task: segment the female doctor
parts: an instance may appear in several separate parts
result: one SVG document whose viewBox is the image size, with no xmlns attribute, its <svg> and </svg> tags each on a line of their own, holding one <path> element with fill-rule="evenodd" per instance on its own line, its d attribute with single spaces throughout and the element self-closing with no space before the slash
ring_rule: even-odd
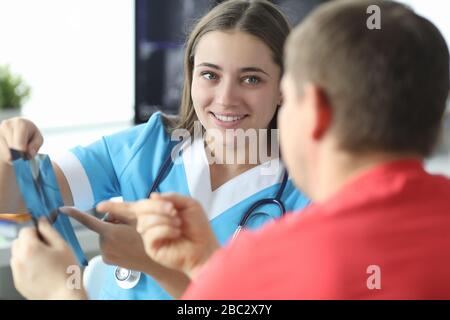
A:
<svg viewBox="0 0 450 320">
<path fill-rule="evenodd" d="M 267 130 L 276 128 L 276 114 L 281 101 L 280 86 L 283 44 L 290 30 L 287 20 L 277 7 L 265 0 L 256 1 L 232 0 L 218 5 L 199 21 L 188 39 L 185 55 L 184 86 L 179 117 L 173 120 L 158 112 L 153 115 L 147 123 L 102 139 L 87 147 L 76 147 L 53 163 L 65 204 L 83 210 L 97 206 L 99 212 L 108 212 L 108 203 L 99 203 L 119 195 L 126 201 L 137 201 L 142 211 L 154 205 L 154 199 L 148 199 L 151 192 L 176 192 L 196 199 L 204 208 L 219 244 L 227 242 L 243 227 L 253 228 L 281 216 L 286 211 L 294 211 L 307 205 L 308 201 L 291 183 L 277 153 L 278 145 Z M 142 241 L 136 230 L 136 218 L 132 215 L 127 219 L 115 217 L 113 211 L 108 221 L 102 221 L 69 208 L 66 212 L 100 234 L 101 248 L 104 261 L 110 265 L 101 294 L 103 299 L 165 299 L 179 296 L 190 281 L 182 274 L 153 262 L 145 253 Z M 43 142 L 40 132 L 32 122 L 18 117 L 2 123 L 0 129 L 0 196 L 1 210 L 24 210 L 9 162 L 9 148 L 15 148 L 35 155 Z M 18 290 L 29 273 L 32 278 L 33 262 L 46 261 L 44 256 L 54 254 L 54 246 L 50 243 L 36 244 L 28 229 L 13 246 L 12 266 Z M 236 143 L 243 132 L 249 133 L 243 146 Z M 264 152 L 266 145 L 272 152 Z"/>
</svg>

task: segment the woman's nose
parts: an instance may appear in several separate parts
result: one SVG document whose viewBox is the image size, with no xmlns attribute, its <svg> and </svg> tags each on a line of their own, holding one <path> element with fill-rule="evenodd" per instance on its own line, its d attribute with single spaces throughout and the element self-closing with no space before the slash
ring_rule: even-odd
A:
<svg viewBox="0 0 450 320">
<path fill-rule="evenodd" d="M 241 95 L 239 91 L 240 91 L 238 85 L 234 83 L 230 80 L 225 80 L 225 79 L 215 88 L 217 89 L 216 94 L 216 102 L 219 104 L 226 106 L 232 106 L 238 104 Z"/>
</svg>

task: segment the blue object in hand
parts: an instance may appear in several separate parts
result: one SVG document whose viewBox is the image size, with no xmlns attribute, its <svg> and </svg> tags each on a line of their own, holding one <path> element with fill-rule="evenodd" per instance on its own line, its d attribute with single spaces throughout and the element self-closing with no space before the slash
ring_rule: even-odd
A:
<svg viewBox="0 0 450 320">
<path fill-rule="evenodd" d="M 26 153 L 14 149 L 10 149 L 17 182 L 22 196 L 26 206 L 34 221 L 38 220 L 42 217 L 46 217 L 54 227 L 71 247 L 80 265 L 87 266 L 87 260 L 81 247 L 68 217 L 60 212 L 59 208 L 64 206 L 62 198 L 57 181 L 50 159 L 48 155 L 40 154 L 31 159 L 27 159 Z"/>
</svg>

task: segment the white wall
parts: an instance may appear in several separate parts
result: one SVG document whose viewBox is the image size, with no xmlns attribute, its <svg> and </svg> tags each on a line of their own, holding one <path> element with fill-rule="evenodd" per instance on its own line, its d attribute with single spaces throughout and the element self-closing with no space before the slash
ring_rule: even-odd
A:
<svg viewBox="0 0 450 320">
<path fill-rule="evenodd" d="M 443 0 L 400 0 L 398 1 L 408 5 L 418 14 L 426 18 L 436 25 L 441 32 L 444 36 L 446 40 L 448 46 L 450 46 L 450 2 Z"/>
<path fill-rule="evenodd" d="M 32 119 L 41 127 L 64 127 L 76 125 L 130 120 L 133 116 L 134 84 L 134 0 L 128 0 L 0 0 L 0 64 L 10 64 L 13 71 L 21 74 L 32 88 L 32 97 L 22 110 L 25 116 Z"/>
</svg>

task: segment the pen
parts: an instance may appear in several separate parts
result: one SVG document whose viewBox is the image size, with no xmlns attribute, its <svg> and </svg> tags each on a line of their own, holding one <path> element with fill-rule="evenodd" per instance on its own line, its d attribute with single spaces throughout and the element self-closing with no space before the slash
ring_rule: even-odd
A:
<svg viewBox="0 0 450 320">
<path fill-rule="evenodd" d="M 101 221 L 108 221 L 109 213 L 108 212 L 106 213 L 105 214 L 102 218 Z"/>
</svg>

